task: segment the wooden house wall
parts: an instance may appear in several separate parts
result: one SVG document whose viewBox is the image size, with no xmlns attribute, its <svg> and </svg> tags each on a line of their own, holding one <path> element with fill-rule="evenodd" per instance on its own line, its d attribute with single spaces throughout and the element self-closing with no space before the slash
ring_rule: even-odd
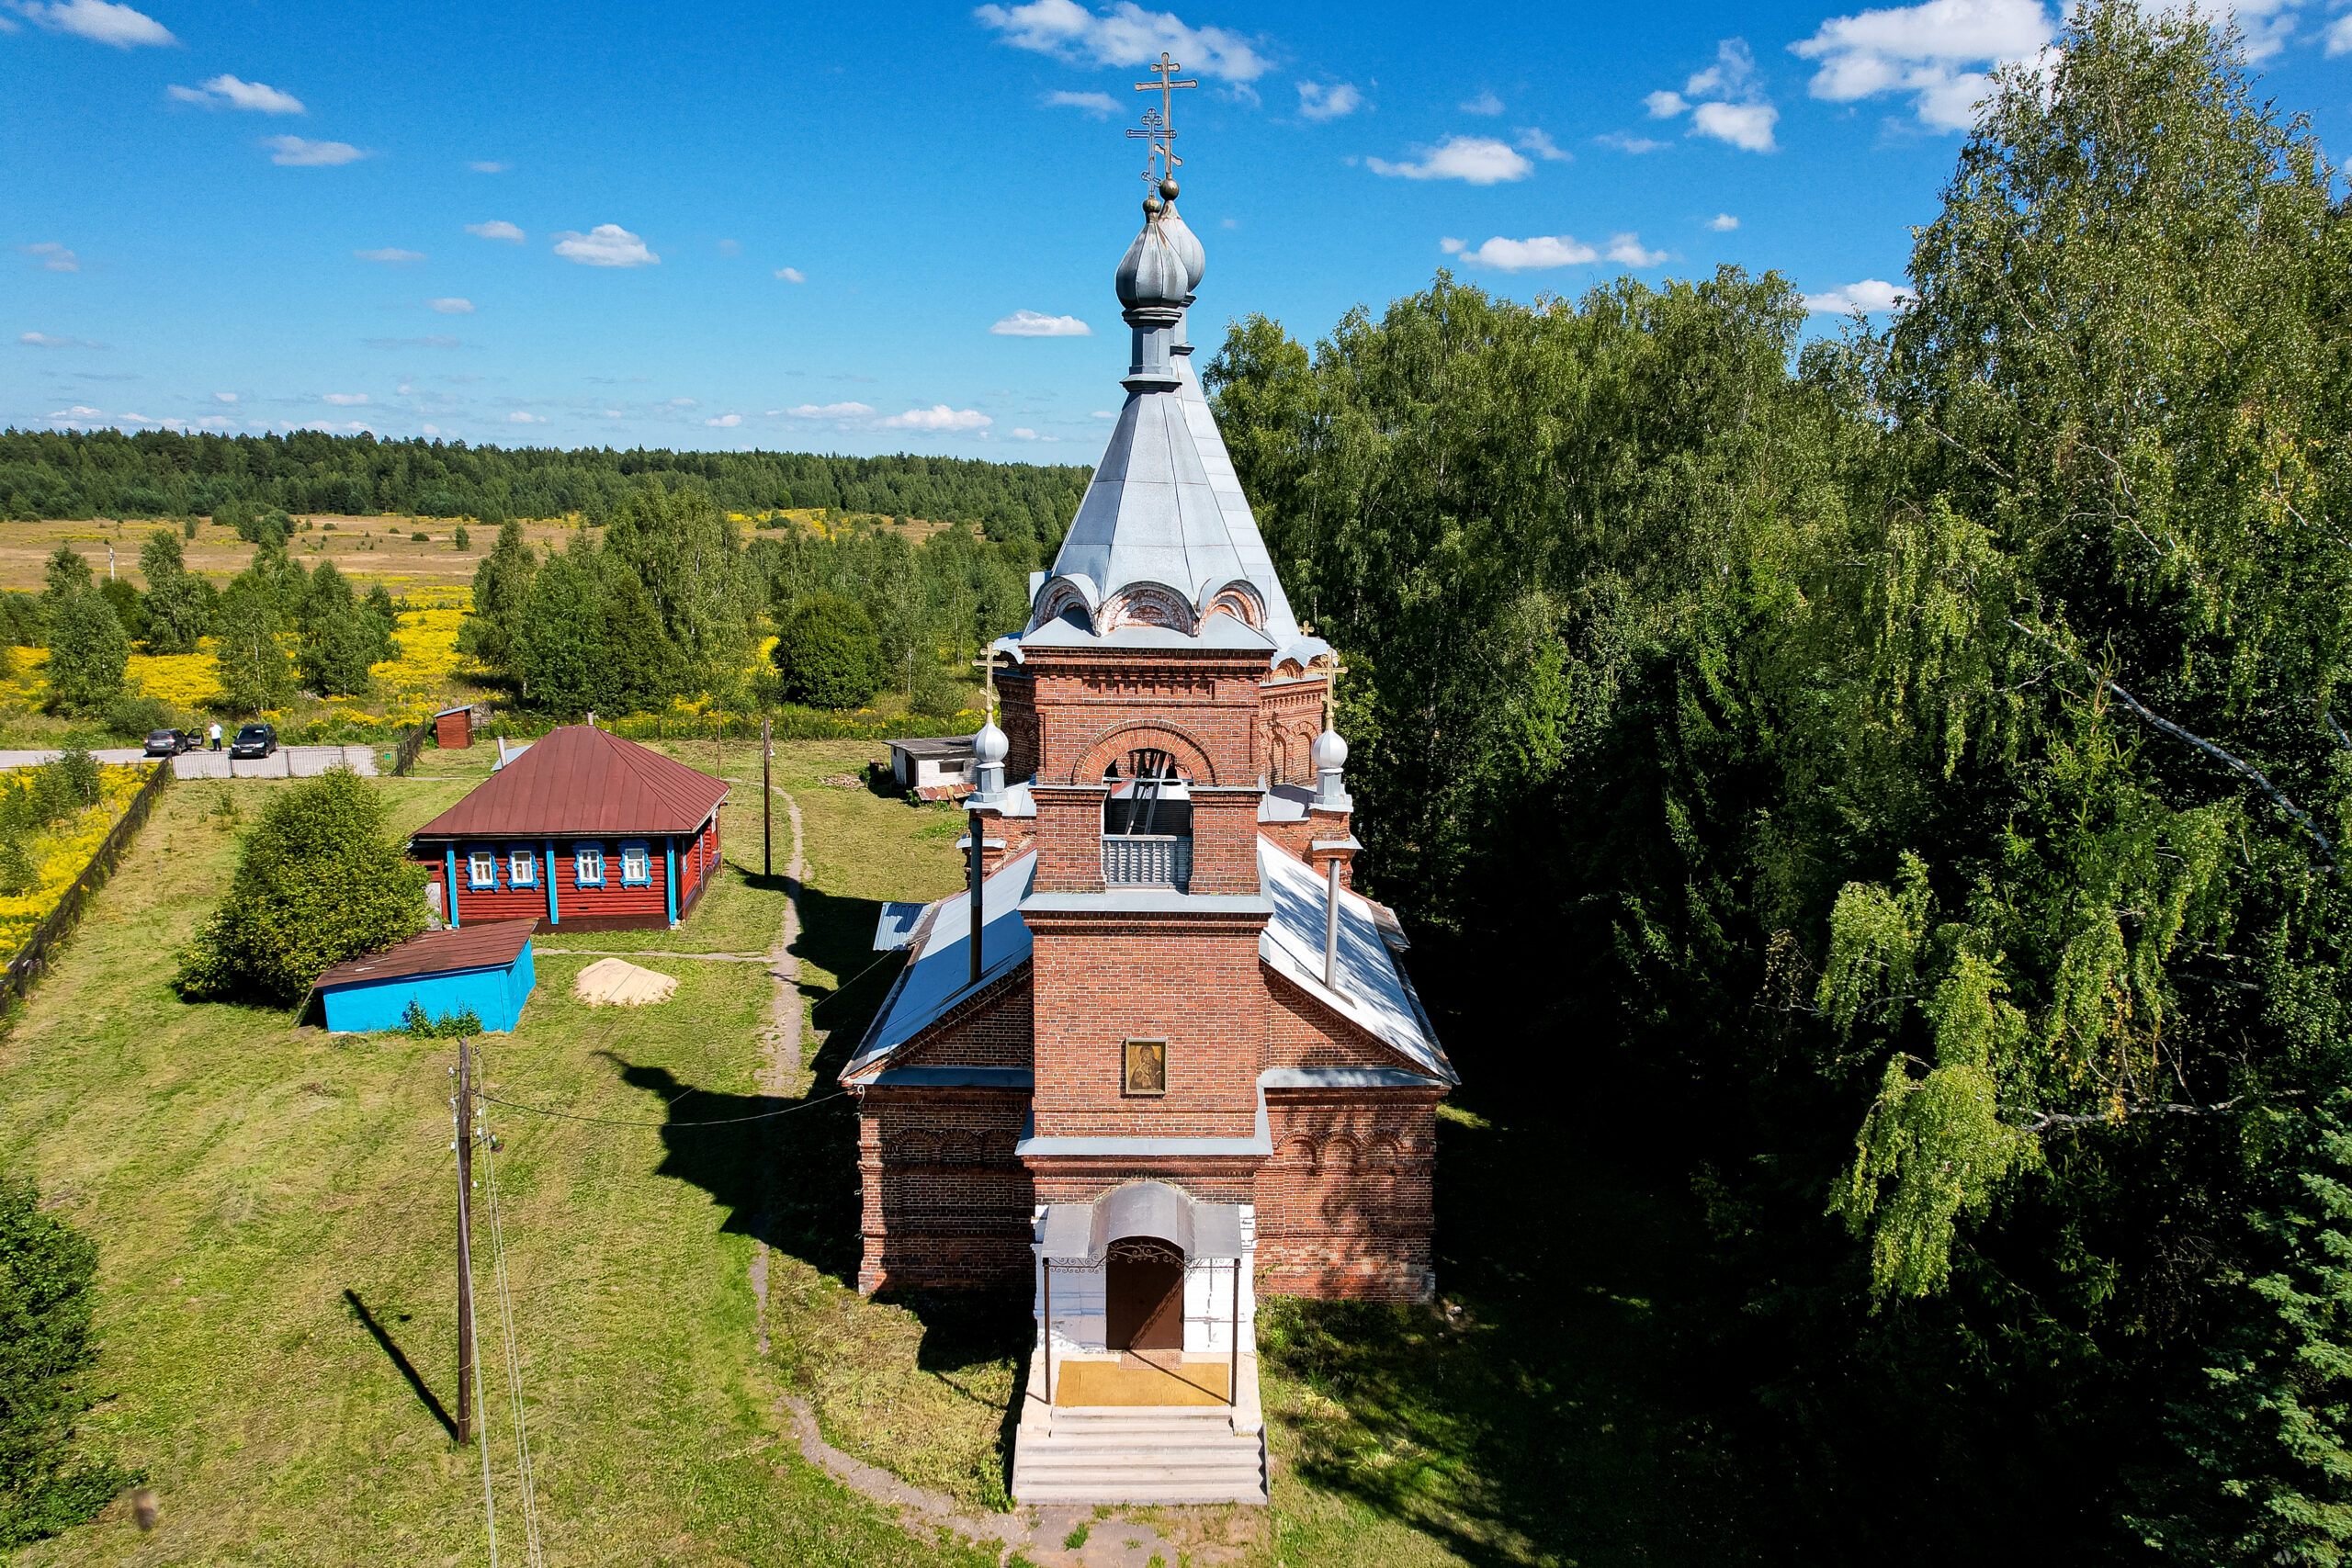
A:
<svg viewBox="0 0 2352 1568">
<path fill-rule="evenodd" d="M 663 929 L 669 920 L 665 855 L 668 841 L 662 835 L 626 835 L 594 840 L 557 838 L 552 866 L 548 865 L 546 840 L 458 840 L 455 913 L 460 926 L 512 919 L 535 919 L 541 932 L 559 930 Z M 679 915 L 682 919 L 706 889 L 717 869 L 719 839 L 715 813 L 701 833 L 676 835 Z M 639 841 L 647 843 L 652 875 L 645 886 L 622 885 L 620 844 Z M 576 845 L 600 843 L 606 862 L 605 885 L 582 886 L 577 878 Z M 466 861 L 470 851 L 487 847 L 497 853 L 498 884 L 493 889 L 469 886 Z M 515 887 L 512 882 L 512 853 L 527 849 L 539 863 L 540 886 Z M 421 857 L 435 885 L 444 881 L 447 858 L 437 853 Z M 545 879 L 553 871 L 559 919 L 549 923 Z M 444 888 L 441 908 L 449 910 L 448 889 Z"/>
</svg>

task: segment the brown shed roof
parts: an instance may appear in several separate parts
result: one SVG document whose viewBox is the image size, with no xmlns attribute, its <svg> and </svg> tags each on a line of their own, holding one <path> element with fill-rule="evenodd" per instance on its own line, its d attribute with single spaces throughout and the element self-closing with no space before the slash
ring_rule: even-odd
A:
<svg viewBox="0 0 2352 1568">
<path fill-rule="evenodd" d="M 388 950 L 343 962 L 325 970 L 314 983 L 318 989 L 423 975 L 490 967 L 503 967 L 513 963 L 523 951 L 537 925 L 533 919 L 519 919 L 427 931 Z"/>
<path fill-rule="evenodd" d="M 447 811 L 416 831 L 416 839 L 557 837 L 592 835 L 695 833 L 728 794 L 728 784 L 591 726 L 559 728 L 534 744 Z"/>
</svg>

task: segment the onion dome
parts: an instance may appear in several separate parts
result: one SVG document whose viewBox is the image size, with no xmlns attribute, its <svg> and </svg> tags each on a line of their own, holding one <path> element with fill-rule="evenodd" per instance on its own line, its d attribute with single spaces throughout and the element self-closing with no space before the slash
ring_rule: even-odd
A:
<svg viewBox="0 0 2352 1568">
<path fill-rule="evenodd" d="M 973 739 L 975 761 L 983 765 L 1002 762 L 1010 750 L 1007 735 L 991 720 L 986 720 Z"/>
<path fill-rule="evenodd" d="M 1196 293 L 1205 273 L 1205 254 L 1201 243 L 1182 218 L 1173 204 L 1178 184 L 1171 179 L 1161 182 L 1160 193 L 1168 198 L 1168 205 L 1159 221 L 1164 237 L 1185 265 L 1189 276 L 1188 293 Z"/>
<path fill-rule="evenodd" d="M 1349 753 L 1347 743 L 1335 730 L 1327 728 L 1317 737 L 1311 747 L 1311 763 L 1318 773 L 1338 771 L 1343 767 Z"/>
<path fill-rule="evenodd" d="M 1130 310 L 1152 307 L 1179 308 L 1193 292 L 1193 271 L 1163 229 L 1164 220 L 1158 217 L 1148 220 L 1120 262 L 1114 279 L 1120 304 Z"/>
</svg>

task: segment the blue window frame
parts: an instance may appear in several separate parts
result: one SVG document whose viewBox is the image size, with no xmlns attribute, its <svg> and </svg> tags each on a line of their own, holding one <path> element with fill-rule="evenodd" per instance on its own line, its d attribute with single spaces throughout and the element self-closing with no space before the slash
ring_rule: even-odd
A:
<svg viewBox="0 0 2352 1568">
<path fill-rule="evenodd" d="M 622 883 L 624 886 L 649 886 L 651 880 L 651 868 L 649 846 L 644 841 L 630 841 L 620 844 Z"/>
<path fill-rule="evenodd" d="M 497 886 L 497 856 L 494 851 L 485 848 L 476 848 L 469 851 L 467 860 L 467 886 L 475 889 L 494 889 Z"/>
<path fill-rule="evenodd" d="M 584 842 L 574 844 L 575 874 L 576 885 L 584 887 L 604 886 L 605 881 L 605 858 L 602 843 Z"/>
<path fill-rule="evenodd" d="M 529 850 L 517 848 L 512 851 L 509 857 L 510 885 L 514 887 L 536 887 L 537 884 L 537 858 Z"/>
</svg>

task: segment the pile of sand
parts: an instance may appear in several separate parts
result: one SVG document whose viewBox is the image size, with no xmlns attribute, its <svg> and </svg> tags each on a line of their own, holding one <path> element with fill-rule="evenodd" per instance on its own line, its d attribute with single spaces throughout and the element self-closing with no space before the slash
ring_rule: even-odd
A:
<svg viewBox="0 0 2352 1568">
<path fill-rule="evenodd" d="M 574 992 L 592 1006 L 609 1005 L 642 1006 L 660 1003 L 668 1000 L 678 985 L 677 978 L 654 972 L 609 956 L 587 966 L 576 976 Z"/>
</svg>

